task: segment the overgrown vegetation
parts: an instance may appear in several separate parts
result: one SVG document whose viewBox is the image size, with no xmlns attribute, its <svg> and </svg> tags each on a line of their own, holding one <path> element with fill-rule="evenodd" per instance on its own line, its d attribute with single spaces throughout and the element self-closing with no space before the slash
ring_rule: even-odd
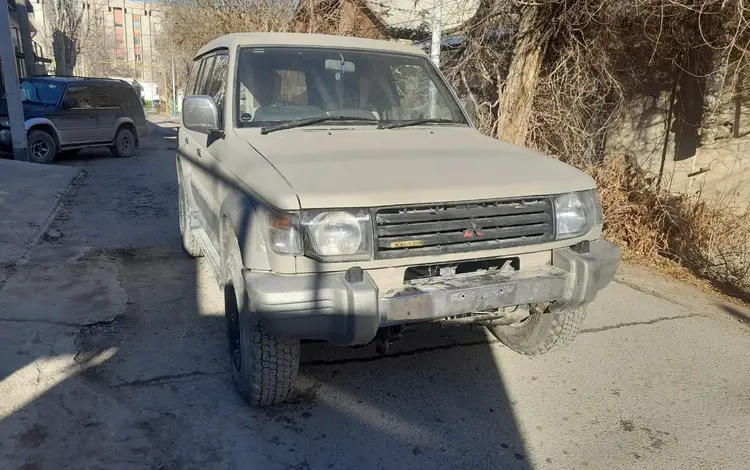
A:
<svg viewBox="0 0 750 470">
<path fill-rule="evenodd" d="M 664 267 L 682 267 L 732 294 L 747 295 L 750 291 L 748 248 L 750 244 L 750 213 L 740 205 L 707 202 L 693 196 L 667 194 L 661 187 L 665 159 L 669 158 L 667 140 L 677 135 L 691 134 L 697 145 L 711 143 L 717 136 L 721 103 L 744 88 L 750 42 L 750 7 L 744 0 L 551 0 L 531 2 L 519 0 L 483 0 L 474 18 L 456 30 L 443 33 L 461 37 L 461 44 L 444 53 L 443 70 L 461 95 L 472 97 L 477 106 L 477 126 L 482 132 L 515 144 L 525 145 L 578 166 L 593 175 L 600 186 L 606 213 L 605 235 L 622 246 L 628 260 Z M 239 31 L 289 31 L 304 16 L 304 31 L 337 34 L 358 34 L 341 26 L 344 9 L 361 8 L 362 2 L 307 0 L 298 3 L 263 0 L 172 0 L 168 39 L 181 54 L 179 83 L 184 83 L 190 58 L 199 46 L 222 34 Z M 606 149 L 612 125 L 634 98 L 651 95 L 670 110 L 664 126 L 665 142 L 660 175 L 647 175 L 627 156 L 608 155 Z M 413 34 L 423 38 L 425 30 Z"/>
</svg>

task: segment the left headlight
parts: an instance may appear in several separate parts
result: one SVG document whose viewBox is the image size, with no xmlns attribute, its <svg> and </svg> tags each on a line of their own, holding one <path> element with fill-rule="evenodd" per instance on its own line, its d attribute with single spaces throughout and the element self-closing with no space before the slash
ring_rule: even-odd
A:
<svg viewBox="0 0 750 470">
<path fill-rule="evenodd" d="M 370 213 L 366 210 L 334 210 L 330 211 L 303 211 L 302 218 L 305 251 L 312 257 L 324 261 L 342 261 L 365 260 L 372 258 L 372 225 Z"/>
<path fill-rule="evenodd" d="M 555 201 L 556 229 L 557 239 L 565 239 L 577 237 L 585 234 L 591 230 L 600 217 L 598 213 L 595 190 L 583 191 L 563 194 L 556 196 Z"/>
</svg>

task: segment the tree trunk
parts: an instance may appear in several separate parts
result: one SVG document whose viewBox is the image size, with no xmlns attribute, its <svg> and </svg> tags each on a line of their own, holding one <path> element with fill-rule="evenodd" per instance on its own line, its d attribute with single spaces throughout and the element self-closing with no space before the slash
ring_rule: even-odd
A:
<svg viewBox="0 0 750 470">
<path fill-rule="evenodd" d="M 728 72 L 729 56 L 728 58 L 729 48 L 725 49 L 714 49 L 710 51 L 710 59 L 707 61 L 708 69 L 704 79 L 703 89 L 703 97 L 701 121 L 699 132 L 701 146 L 714 143 L 720 132 L 720 117 L 725 80 Z"/>
<path fill-rule="evenodd" d="M 500 112 L 499 138 L 507 142 L 518 145 L 523 145 L 526 141 L 530 117 L 539 73 L 546 48 L 552 34 L 552 26 L 549 21 L 552 12 L 550 8 L 542 6 L 526 6 L 522 12 L 519 30 L 511 62 L 505 84 Z"/>
<path fill-rule="evenodd" d="M 706 34 L 710 34 L 706 44 L 703 48 L 703 57 L 699 64 L 699 76 L 703 77 L 701 93 L 702 97 L 700 123 L 698 130 L 699 141 L 701 145 L 713 144 L 720 136 L 720 128 L 722 124 L 720 117 L 723 103 L 723 94 L 729 69 L 731 46 L 734 36 L 734 32 L 731 27 L 727 11 L 723 5 L 711 15 L 711 19 L 705 27 L 710 28 Z"/>
</svg>

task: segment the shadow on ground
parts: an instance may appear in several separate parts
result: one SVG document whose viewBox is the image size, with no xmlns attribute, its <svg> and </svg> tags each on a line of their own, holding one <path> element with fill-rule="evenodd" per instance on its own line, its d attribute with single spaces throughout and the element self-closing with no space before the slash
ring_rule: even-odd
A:
<svg viewBox="0 0 750 470">
<path fill-rule="evenodd" d="M 750 323 L 750 313 L 742 310 L 735 306 L 729 305 L 725 303 L 721 302 L 716 304 L 719 308 L 728 314 L 728 315 L 742 323 Z"/>
<path fill-rule="evenodd" d="M 414 468 L 532 468 L 487 336 L 481 329 L 429 328 L 407 333 L 389 357 L 376 356 L 371 346 L 350 350 L 319 343 L 303 344 L 298 395 L 290 404 L 262 409 L 249 408 L 232 388 L 226 351 L 223 298 L 206 263 L 189 258 L 181 250 L 178 226 L 173 152 L 160 151 L 125 160 L 102 158 L 84 159 L 86 174 L 68 194 L 53 225 L 64 237 L 38 245 L 0 291 L 8 321 L 3 321 L 0 390 L 10 399 L 0 406 L 0 468 L 25 470 L 55 468 L 160 469 L 252 468 L 277 469 Z"/>
</svg>

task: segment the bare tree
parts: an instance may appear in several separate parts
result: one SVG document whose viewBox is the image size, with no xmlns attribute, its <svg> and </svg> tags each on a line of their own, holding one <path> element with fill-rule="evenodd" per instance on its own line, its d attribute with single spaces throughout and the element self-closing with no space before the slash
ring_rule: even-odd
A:
<svg viewBox="0 0 750 470">
<path fill-rule="evenodd" d="M 251 32 L 288 31 L 292 29 L 295 7 L 294 0 L 168 0 L 165 6 L 166 18 L 161 35 L 156 39 L 159 49 L 164 52 L 161 57 L 160 70 L 170 70 L 172 58 L 174 57 L 177 89 L 182 88 L 186 84 L 193 57 L 202 46 L 222 35 L 239 32 Z M 170 80 L 166 80 L 165 87 L 168 95 L 172 93 Z"/>
<path fill-rule="evenodd" d="M 81 49 L 82 43 L 88 36 L 88 26 L 84 21 L 84 11 L 80 2 L 75 0 L 51 0 L 43 3 L 43 8 L 47 31 L 46 39 L 53 53 L 55 61 L 55 73 L 59 75 L 71 75 L 76 64 Z"/>
</svg>

